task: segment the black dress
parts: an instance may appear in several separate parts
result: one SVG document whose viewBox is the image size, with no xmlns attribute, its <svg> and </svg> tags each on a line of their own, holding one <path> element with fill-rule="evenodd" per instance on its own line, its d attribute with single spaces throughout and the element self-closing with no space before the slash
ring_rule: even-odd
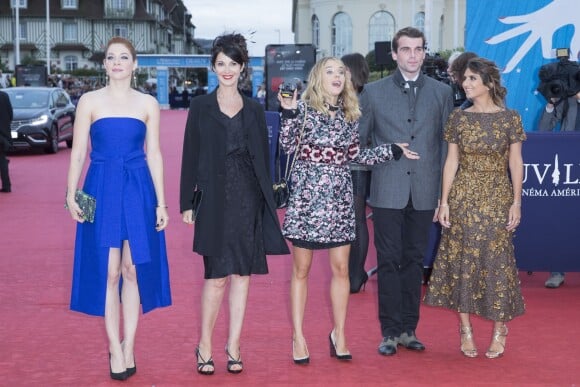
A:
<svg viewBox="0 0 580 387">
<path fill-rule="evenodd" d="M 250 155 L 247 148 L 246 137 L 242 124 L 242 115 L 241 111 L 231 118 L 222 113 L 222 118 L 226 127 L 226 138 L 227 154 L 226 158 L 225 199 L 223 239 L 225 244 L 222 250 L 222 256 L 204 256 L 205 279 L 216 278 L 222 278 L 232 274 L 244 275 L 257 274 L 267 274 L 268 270 L 262 234 L 262 214 L 265 203 L 252 163 Z"/>
</svg>

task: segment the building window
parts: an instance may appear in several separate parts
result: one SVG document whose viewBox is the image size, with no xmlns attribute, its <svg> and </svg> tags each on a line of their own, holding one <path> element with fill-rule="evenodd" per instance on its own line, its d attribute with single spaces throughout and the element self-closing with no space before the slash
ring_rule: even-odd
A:
<svg viewBox="0 0 580 387">
<path fill-rule="evenodd" d="M 28 31 L 27 27 L 27 23 L 25 22 L 20 21 L 20 40 L 22 41 L 26 41 L 27 39 L 27 31 Z"/>
<path fill-rule="evenodd" d="M 77 25 L 73 23 L 64 23 L 63 26 L 63 37 L 64 41 L 77 41 Z"/>
<path fill-rule="evenodd" d="M 112 8 L 116 10 L 118 9 L 123 10 L 124 10 L 127 8 L 129 8 L 127 4 L 127 0 L 112 0 Z"/>
<path fill-rule="evenodd" d="M 395 21 L 393 16 L 389 12 L 383 11 L 379 11 L 372 15 L 370 19 L 369 26 L 369 46 L 368 50 L 370 51 L 374 50 L 375 42 L 380 41 L 391 41 L 394 35 L 395 31 Z"/>
<path fill-rule="evenodd" d="M 414 27 L 418 29 L 423 32 L 424 32 L 425 26 L 425 13 L 423 12 L 419 12 L 415 14 L 414 21 Z"/>
<path fill-rule="evenodd" d="M 26 9 L 27 7 L 27 0 L 12 0 L 11 3 L 11 8 L 16 8 L 18 5 L 18 8 L 22 9 L 22 8 Z"/>
<path fill-rule="evenodd" d="M 65 70 L 68 71 L 72 71 L 77 69 L 78 67 L 78 60 L 77 56 L 71 55 L 67 56 L 65 56 L 64 59 Z"/>
<path fill-rule="evenodd" d="M 115 24 L 113 28 L 113 36 L 117 36 L 125 38 L 128 38 L 128 29 L 127 25 L 123 24 Z"/>
<path fill-rule="evenodd" d="M 333 17 L 332 30 L 332 56 L 340 57 L 352 51 L 352 24 L 350 16 L 343 12 L 339 12 Z"/>
<path fill-rule="evenodd" d="M 62 9 L 78 9 L 78 0 L 61 0 L 61 5 Z"/>
<path fill-rule="evenodd" d="M 313 15 L 311 20 L 312 36 L 312 43 L 317 49 L 320 45 L 320 23 L 318 17 L 315 15 Z"/>
</svg>

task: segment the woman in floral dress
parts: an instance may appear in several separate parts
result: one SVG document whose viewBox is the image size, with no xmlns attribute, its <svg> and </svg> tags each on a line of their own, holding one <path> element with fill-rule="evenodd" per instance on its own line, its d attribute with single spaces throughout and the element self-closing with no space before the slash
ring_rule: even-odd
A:
<svg viewBox="0 0 580 387">
<path fill-rule="evenodd" d="M 385 144 L 372 149 L 361 149 L 359 145 L 358 120 L 360 113 L 357 96 L 350 82 L 346 82 L 344 65 L 338 58 L 328 57 L 316 63 L 309 76 L 308 85 L 299 102 L 295 91 L 293 98 L 278 97 L 282 108 L 281 147 L 287 153 L 295 153 L 296 161 L 290 178 L 291 194 L 283 226 L 283 235 L 293 243 L 293 269 L 291 281 L 291 302 L 293 329 L 293 359 L 296 364 L 309 364 L 309 355 L 302 329 L 307 292 L 307 282 L 314 249 L 328 249 L 332 274 L 330 289 L 334 323 L 329 337 L 330 345 L 330 354 L 340 360 L 351 360 L 352 356 L 348 350 L 344 330 L 350 288 L 348 270 L 348 261 L 351 241 L 355 239 L 355 225 L 352 184 L 349 161 L 370 165 L 400 158 L 402 154 L 411 159 L 418 159 L 418 154 L 406 148 L 408 144 Z"/>
<path fill-rule="evenodd" d="M 506 109 L 504 103 L 506 89 L 501 85 L 499 70 L 493 62 L 480 58 L 469 60 L 464 76 L 463 88 L 474 105 L 464 110 L 457 109 L 450 115 L 444 136 L 448 144 L 448 152 L 443 172 L 441 200 L 438 215 L 443 231 L 426 298 L 426 304 L 444 307 L 458 312 L 460 320 L 460 349 L 466 357 L 477 357 L 478 352 L 474 343 L 470 315 L 475 314 L 494 322 L 491 343 L 485 355 L 489 358 L 498 358 L 504 353 L 508 331 L 506 322 L 525 312 L 515 260 L 512 237 L 521 219 L 521 198 L 523 171 L 522 142 L 526 138 L 519 114 L 515 111 Z"/>
</svg>

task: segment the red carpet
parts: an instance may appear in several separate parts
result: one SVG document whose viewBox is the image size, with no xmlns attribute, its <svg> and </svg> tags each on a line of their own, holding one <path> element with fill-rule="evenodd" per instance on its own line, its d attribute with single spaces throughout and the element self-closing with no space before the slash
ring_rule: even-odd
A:
<svg viewBox="0 0 580 387">
<path fill-rule="evenodd" d="M 580 274 L 567 273 L 565 286 L 551 291 L 542 287 L 548 273 L 520 274 L 527 307 L 527 314 L 511 322 L 505 357 L 496 360 L 464 358 L 459 351 L 458 323 L 454 313 L 424 306 L 417 334 L 427 346 L 425 353 L 414 353 L 401 348 L 395 357 L 385 358 L 376 354 L 380 337 L 376 301 L 376 278 L 371 278 L 365 292 L 351 296 L 347 324 L 348 343 L 355 360 L 345 365 L 329 357 L 328 334 L 331 329 L 328 258 L 325 253 L 316 254 L 312 269 L 305 327 L 312 363 L 305 367 L 295 366 L 291 360 L 291 329 L 289 311 L 290 256 L 270 257 L 270 275 L 253 277 L 241 348 L 245 369 L 241 375 L 229 375 L 225 368 L 226 308 L 219 319 L 214 338 L 215 375 L 209 377 L 196 374 L 194 353 L 199 331 L 199 300 L 203 274 L 202 259 L 191 251 L 193 230 L 182 223 L 178 211 L 178 180 L 185 111 L 164 111 L 162 115 L 162 146 L 164 151 L 166 187 L 171 219 L 167 234 L 174 306 L 142 316 L 137 338 L 136 356 L 139 372 L 125 384 L 139 386 L 237 385 L 251 386 L 304 385 L 478 386 L 570 386 L 580 384 L 580 345 L 578 323 L 580 319 Z M 121 385 L 109 379 L 106 336 L 102 319 L 68 311 L 75 225 L 63 208 L 70 151 L 62 144 L 58 155 L 22 153 L 11 156 L 12 194 L 0 194 L 1 233 L 2 247 L 0 266 L 0 386 L 80 386 Z M 477 344 L 481 353 L 487 348 L 491 335 L 491 323 L 475 318 L 474 327 Z M 375 264 L 375 251 L 371 246 L 367 268 Z"/>
</svg>

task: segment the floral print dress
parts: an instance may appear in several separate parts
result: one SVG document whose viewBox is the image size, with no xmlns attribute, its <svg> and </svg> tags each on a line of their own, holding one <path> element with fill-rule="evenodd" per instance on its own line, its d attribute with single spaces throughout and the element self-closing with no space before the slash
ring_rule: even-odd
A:
<svg viewBox="0 0 580 387">
<path fill-rule="evenodd" d="M 310 242 L 323 248 L 348 243 L 355 239 L 355 223 L 353 203 L 353 191 L 349 163 L 354 162 L 368 165 L 372 165 L 399 158 L 403 152 L 397 145 L 383 144 L 375 148 L 361 149 L 359 140 L 358 121 L 350 122 L 346 120 L 342 109 L 338 110 L 334 117 L 317 111 L 308 106 L 306 120 L 298 149 L 297 148 L 303 126 L 306 106 L 304 101 L 299 101 L 297 111 L 287 110 L 282 111 L 282 122 L 279 139 L 282 149 L 288 154 L 295 152 L 296 160 L 290 178 L 291 192 L 282 230 L 284 236 L 291 240 Z"/>
</svg>

